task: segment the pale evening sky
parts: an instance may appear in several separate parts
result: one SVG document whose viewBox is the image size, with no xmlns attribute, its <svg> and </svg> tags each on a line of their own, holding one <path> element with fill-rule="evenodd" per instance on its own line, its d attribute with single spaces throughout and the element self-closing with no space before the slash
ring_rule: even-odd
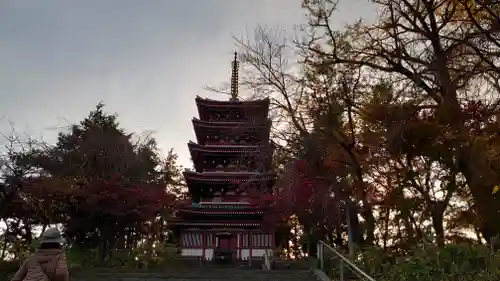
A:
<svg viewBox="0 0 500 281">
<path fill-rule="evenodd" d="M 84 1 L 50 0 L 0 0 L 0 133 L 10 133 L 9 121 L 13 121 L 18 132 L 42 137 L 46 141 L 54 143 L 58 128 L 83 119 L 100 100 L 106 104 L 105 111 L 118 113 L 121 125 L 130 131 L 138 133 L 152 131 L 163 151 L 173 147 L 180 156 L 180 165 L 191 167 L 187 141 L 195 139 L 190 119 L 197 114 L 194 101 L 195 95 L 226 99 L 226 96 L 211 94 L 203 89 L 205 85 L 218 85 L 229 80 L 231 55 L 235 48 L 232 36 L 240 37 L 259 24 L 287 29 L 292 33 L 294 25 L 304 21 L 304 11 L 300 9 L 300 0 L 88 0 Z M 374 14 L 366 0 L 341 0 L 337 24 L 341 24 Z"/>
</svg>

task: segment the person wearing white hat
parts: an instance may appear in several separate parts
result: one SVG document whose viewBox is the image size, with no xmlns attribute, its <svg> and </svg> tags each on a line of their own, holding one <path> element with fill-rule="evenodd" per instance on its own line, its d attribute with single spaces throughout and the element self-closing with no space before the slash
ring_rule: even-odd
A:
<svg viewBox="0 0 500 281">
<path fill-rule="evenodd" d="M 69 281 L 69 275 L 66 255 L 62 249 L 62 245 L 65 241 L 60 232 L 57 228 L 48 228 L 41 236 L 39 249 L 24 261 L 20 269 L 16 273 L 11 280 L 14 281 Z"/>
</svg>

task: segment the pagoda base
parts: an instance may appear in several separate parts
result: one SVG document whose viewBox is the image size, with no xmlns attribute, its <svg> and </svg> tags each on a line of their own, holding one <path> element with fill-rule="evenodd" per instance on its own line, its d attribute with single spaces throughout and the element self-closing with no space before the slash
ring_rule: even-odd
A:
<svg viewBox="0 0 500 281">
<path fill-rule="evenodd" d="M 209 261 L 217 259 L 217 253 L 215 249 L 181 249 L 181 256 L 186 258 L 201 259 Z M 231 253 L 231 260 L 247 260 L 251 259 L 254 260 L 262 258 L 264 256 L 266 249 L 255 249 L 241 248 Z M 226 257 L 229 255 L 225 255 Z M 226 259 L 228 258 L 223 258 Z"/>
<path fill-rule="evenodd" d="M 274 241 L 274 233 L 267 233 L 259 230 L 229 229 L 186 229 L 180 232 L 180 242 L 181 256 L 195 258 L 207 261 L 218 260 L 244 260 L 258 260 L 262 259 L 267 249 L 273 249 Z"/>
<path fill-rule="evenodd" d="M 199 258 L 195 257 L 179 257 L 178 260 L 183 265 L 191 267 L 225 267 L 236 268 L 234 267 L 240 268 L 244 268 L 261 269 L 264 262 L 262 258 L 256 258 L 249 260 L 233 260 L 226 262 L 222 262 L 214 260 L 203 260 Z"/>
</svg>

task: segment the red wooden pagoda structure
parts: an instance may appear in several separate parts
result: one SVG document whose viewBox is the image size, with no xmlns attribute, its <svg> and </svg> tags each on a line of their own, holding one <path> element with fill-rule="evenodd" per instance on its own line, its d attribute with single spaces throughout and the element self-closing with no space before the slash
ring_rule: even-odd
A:
<svg viewBox="0 0 500 281">
<path fill-rule="evenodd" d="M 194 166 L 194 170 L 185 170 L 184 175 L 189 192 L 190 199 L 186 200 L 176 215 L 178 219 L 176 226 L 180 234 L 181 256 L 206 260 L 223 259 L 230 260 L 246 260 L 261 259 L 266 249 L 271 249 L 275 246 L 273 229 L 265 226 L 264 215 L 271 207 L 268 203 L 272 195 L 272 188 L 277 175 L 271 171 L 272 149 L 269 140 L 271 122 L 268 117 L 269 99 L 242 101 L 237 98 L 238 63 L 235 55 L 231 83 L 231 97 L 229 101 L 220 101 L 196 97 L 199 119 L 193 118 L 193 122 L 197 143 L 189 142 L 188 145 Z"/>
</svg>

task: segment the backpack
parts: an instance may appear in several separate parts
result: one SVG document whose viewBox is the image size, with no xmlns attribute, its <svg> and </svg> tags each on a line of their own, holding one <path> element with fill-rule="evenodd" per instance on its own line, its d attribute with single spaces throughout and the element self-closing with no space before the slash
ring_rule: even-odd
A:
<svg viewBox="0 0 500 281">
<path fill-rule="evenodd" d="M 49 262 L 47 267 L 53 271 L 49 272 L 39 261 L 35 260 L 36 266 L 38 266 L 40 270 L 44 275 L 43 281 L 53 281 L 55 276 L 55 271 L 57 267 L 57 264 L 62 255 L 63 254 L 58 254 L 54 259 Z"/>
</svg>

